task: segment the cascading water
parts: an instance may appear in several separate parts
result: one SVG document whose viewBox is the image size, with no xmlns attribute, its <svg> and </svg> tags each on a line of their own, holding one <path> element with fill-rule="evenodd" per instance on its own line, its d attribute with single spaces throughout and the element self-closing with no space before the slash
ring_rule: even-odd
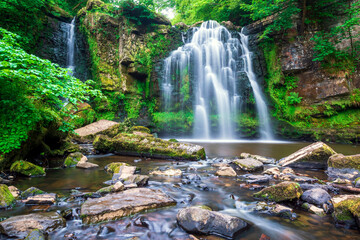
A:
<svg viewBox="0 0 360 240">
<path fill-rule="evenodd" d="M 244 27 L 240 33 L 239 33 L 241 41 L 241 46 L 243 54 L 244 60 L 244 70 L 246 73 L 250 82 L 253 92 L 255 100 L 257 110 L 260 124 L 260 135 L 262 139 L 269 140 L 273 139 L 273 135 L 271 127 L 270 120 L 266 103 L 264 97 L 256 80 L 256 77 L 253 68 L 252 60 L 251 58 L 252 52 L 249 51 L 249 44 L 248 37 L 244 33 Z"/>
<path fill-rule="evenodd" d="M 165 112 L 178 111 L 191 103 L 194 112 L 193 137 L 207 139 L 211 138 L 230 139 L 235 138 L 236 120 L 240 112 L 240 107 L 242 95 L 239 85 L 242 80 L 238 74 L 245 73 L 250 82 L 254 95 L 260 123 L 260 130 L 262 139 L 271 139 L 272 135 L 266 105 L 255 77 L 252 66 L 251 57 L 251 53 L 248 47 L 248 38 L 242 33 L 231 33 L 224 27 L 215 21 L 209 21 L 202 23 L 201 27 L 192 28 L 188 33 L 192 36 L 183 39 L 185 45 L 172 52 L 170 56 L 164 60 L 164 76 L 161 83 L 162 97 Z M 244 70 L 240 69 L 243 64 Z"/>
<path fill-rule="evenodd" d="M 69 74 L 72 75 L 74 74 L 75 68 L 74 60 L 75 48 L 75 18 L 73 18 L 70 24 L 68 24 L 67 43 L 67 68 L 71 70 L 71 73 L 69 70 Z"/>
</svg>

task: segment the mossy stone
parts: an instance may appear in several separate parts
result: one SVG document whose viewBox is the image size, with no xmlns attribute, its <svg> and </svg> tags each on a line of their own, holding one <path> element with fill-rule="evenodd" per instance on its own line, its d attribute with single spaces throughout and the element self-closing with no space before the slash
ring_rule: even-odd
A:
<svg viewBox="0 0 360 240">
<path fill-rule="evenodd" d="M 33 230 L 29 233 L 25 239 L 26 240 L 44 240 L 46 239 L 44 234 L 41 230 L 37 229 L 35 229 Z"/>
<path fill-rule="evenodd" d="M 354 197 L 356 196 L 349 198 L 339 202 L 335 202 L 334 205 L 334 209 L 333 216 L 335 220 L 337 223 L 346 224 L 351 226 L 351 225 L 355 226 L 355 218 L 353 217 L 359 218 L 360 216 L 360 197 Z"/>
<path fill-rule="evenodd" d="M 21 193 L 21 198 L 24 199 L 28 198 L 28 197 L 42 194 L 47 193 L 35 187 L 31 187 L 27 189 Z"/>
<path fill-rule="evenodd" d="M 121 162 L 114 162 L 112 163 L 111 163 L 105 166 L 105 171 L 112 173 L 119 173 L 121 167 L 124 166 L 130 166 L 129 164 Z"/>
<path fill-rule="evenodd" d="M 342 154 L 335 154 L 328 159 L 328 166 L 330 167 L 342 169 L 347 168 L 353 169 L 360 170 L 360 154 L 354 155 L 345 156 Z"/>
<path fill-rule="evenodd" d="M 11 206 L 15 201 L 15 199 L 14 197 L 11 193 L 7 185 L 3 184 L 0 184 L 0 208 L 7 208 Z"/>
<path fill-rule="evenodd" d="M 294 182 L 283 182 L 272 186 L 268 187 L 254 194 L 254 197 L 268 200 L 278 202 L 287 201 L 295 199 L 299 199 L 303 193 L 303 192 L 299 184 Z"/>
<path fill-rule="evenodd" d="M 143 126 L 135 126 L 131 128 L 131 132 L 132 131 L 142 132 L 150 134 L 150 129 L 147 128 Z"/>
<path fill-rule="evenodd" d="M 10 168 L 10 171 L 13 172 L 19 173 L 23 175 L 31 177 L 38 176 L 43 176 L 46 174 L 44 168 L 43 168 L 32 163 L 25 161 L 21 160 L 13 163 Z"/>
<path fill-rule="evenodd" d="M 78 162 L 80 161 L 83 156 L 83 154 L 79 152 L 74 152 L 76 153 L 72 153 L 68 155 L 64 162 L 64 167 L 75 167 Z"/>
</svg>

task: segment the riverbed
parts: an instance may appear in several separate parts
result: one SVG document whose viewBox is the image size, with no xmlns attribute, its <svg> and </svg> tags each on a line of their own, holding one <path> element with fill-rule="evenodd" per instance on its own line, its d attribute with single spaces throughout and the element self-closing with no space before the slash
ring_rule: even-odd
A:
<svg viewBox="0 0 360 240">
<path fill-rule="evenodd" d="M 335 227 L 331 215 L 323 217 L 308 213 L 299 209 L 294 209 L 297 216 L 296 220 L 285 219 L 264 214 L 255 213 L 252 209 L 257 201 L 251 195 L 256 191 L 240 188 L 240 179 L 214 176 L 215 168 L 211 167 L 212 162 L 220 162 L 224 158 L 233 158 L 244 152 L 271 157 L 278 159 L 284 157 L 309 144 L 305 142 L 270 142 L 248 141 L 226 142 L 207 142 L 195 141 L 205 147 L 208 159 L 197 162 L 180 162 L 111 155 L 100 155 L 88 156 L 90 162 L 98 164 L 100 168 L 88 170 L 73 168 L 48 170 L 45 177 L 31 178 L 17 178 L 14 185 L 22 191 L 33 186 L 45 191 L 57 193 L 62 200 L 55 206 L 32 206 L 18 205 L 12 209 L 0 212 L 0 217 L 4 217 L 42 211 L 58 211 L 72 208 L 76 218 L 67 222 L 67 227 L 49 234 L 51 239 L 131 239 L 135 237 L 142 239 L 188 239 L 188 234 L 176 224 L 176 215 L 178 210 L 184 207 L 198 205 L 206 205 L 213 209 L 233 216 L 237 216 L 249 222 L 252 226 L 246 231 L 240 234 L 236 239 L 259 239 L 261 235 L 265 234 L 273 239 L 360 239 L 359 230 L 352 230 Z M 103 182 L 110 180 L 112 175 L 103 170 L 104 166 L 112 162 L 125 162 L 141 168 L 141 174 L 148 174 L 150 170 L 156 167 L 169 166 L 181 169 L 185 175 L 197 173 L 201 180 L 196 183 L 182 184 L 180 177 L 168 177 L 150 176 L 149 188 L 161 189 L 177 201 L 177 205 L 173 207 L 158 209 L 124 218 L 120 220 L 87 226 L 82 224 L 78 214 L 82 201 L 68 203 L 66 199 L 74 189 L 84 192 L 93 192 L 106 186 Z M 335 144 L 328 144 L 336 151 L 347 155 L 360 153 L 360 146 Z M 326 175 L 322 170 L 313 171 L 296 170 L 296 172 L 306 173 L 322 180 L 328 180 Z M 202 239 L 223 239 L 215 236 L 208 236 Z M 200 239 L 205 236 L 194 235 Z M 7 239 L 4 235 L 0 239 Z"/>
</svg>

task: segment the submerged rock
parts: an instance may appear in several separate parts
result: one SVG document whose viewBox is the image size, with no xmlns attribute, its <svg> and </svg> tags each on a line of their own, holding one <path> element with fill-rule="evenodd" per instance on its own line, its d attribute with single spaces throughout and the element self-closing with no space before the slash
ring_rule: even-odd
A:
<svg viewBox="0 0 360 240">
<path fill-rule="evenodd" d="M 3 184 L 0 184 L 0 208 L 7 208 L 11 206 L 15 201 L 15 197 L 13 195 L 10 191 L 7 185 Z"/>
<path fill-rule="evenodd" d="M 355 227 L 357 222 L 359 223 L 360 213 L 360 195 L 340 195 L 332 198 L 332 201 L 334 208 L 333 216 L 336 223 L 340 225 L 342 225 L 346 227 Z"/>
<path fill-rule="evenodd" d="M 46 174 L 44 168 L 43 168 L 32 163 L 25 161 L 21 160 L 13 163 L 10 168 L 10 171 L 13 172 L 19 173 L 26 176 L 30 177 L 39 176 L 43 176 Z"/>
<path fill-rule="evenodd" d="M 235 171 L 232 167 L 221 167 L 216 171 L 215 175 L 220 176 L 224 176 L 233 177 L 237 176 L 237 175 Z"/>
<path fill-rule="evenodd" d="M 150 134 L 138 132 L 130 133 L 121 133 L 113 138 L 103 135 L 97 136 L 94 141 L 94 148 L 99 151 L 109 153 L 109 152 L 121 155 L 125 155 L 156 158 L 164 159 L 187 160 L 196 160 L 205 159 L 205 149 L 201 146 L 187 143 L 173 142 L 168 141 L 157 138 Z"/>
<path fill-rule="evenodd" d="M 265 199 L 272 201 L 279 202 L 291 200 L 298 199 L 300 198 L 303 192 L 302 191 L 299 184 L 294 182 L 283 182 L 272 186 L 268 187 L 254 194 L 254 197 L 258 198 Z"/>
<path fill-rule="evenodd" d="M 56 203 L 57 195 L 54 193 L 47 193 L 38 195 L 32 196 L 30 196 L 25 200 L 24 201 L 25 204 L 30 205 L 35 205 L 40 204 L 51 205 Z"/>
<path fill-rule="evenodd" d="M 263 167 L 263 163 L 257 160 L 251 158 L 248 158 L 244 159 L 238 159 L 233 161 L 233 163 L 237 165 L 241 170 L 248 171 L 252 172 L 253 171 L 261 170 Z"/>
<path fill-rule="evenodd" d="M 208 235 L 216 235 L 223 236 L 229 238 L 233 238 L 239 233 L 245 230 L 249 226 L 246 222 L 239 218 L 209 210 L 198 207 L 189 207 L 180 210 L 177 215 L 177 221 L 180 226 L 186 231 L 190 233 L 198 233 Z"/>
<path fill-rule="evenodd" d="M 162 207 L 168 206 L 177 204 L 174 200 L 165 194 L 160 190 L 156 190 L 145 188 L 134 188 L 117 193 L 109 194 L 103 197 L 95 199 L 89 199 L 82 205 L 81 210 L 81 215 L 83 222 L 87 224 L 94 223 L 111 220 L 115 220 L 125 216 L 131 215 L 145 210 Z"/>
<path fill-rule="evenodd" d="M 282 166 L 286 166 L 293 163 L 306 162 L 317 162 L 321 163 L 326 164 L 330 156 L 331 156 L 337 153 L 331 148 L 329 146 L 322 142 L 316 142 L 299 150 L 292 154 L 286 157 L 279 160 L 279 165 Z"/>
<path fill-rule="evenodd" d="M 331 197 L 328 192 L 323 189 L 319 188 L 313 188 L 313 189 L 305 191 L 302 195 L 301 198 L 302 200 L 312 204 L 318 205 L 322 205 L 321 206 L 325 203 L 331 200 Z"/>
<path fill-rule="evenodd" d="M 65 227 L 66 225 L 65 219 L 61 217 L 58 213 L 52 212 L 48 212 L 46 213 L 34 213 L 26 215 L 22 215 L 11 217 L 1 222 L 0 223 L 0 232 L 10 237 L 25 238 L 29 233 L 35 229 L 38 229 L 45 232 L 50 232 L 55 230 L 61 228 Z"/>
<path fill-rule="evenodd" d="M 358 170 L 360 171 L 360 154 L 355 155 L 345 156 L 342 154 L 336 154 L 329 157 L 328 161 L 328 165 L 329 167 L 342 169 L 346 168 Z"/>
<path fill-rule="evenodd" d="M 275 159 L 273 158 L 266 157 L 258 155 L 254 155 L 249 153 L 241 153 L 239 157 L 240 159 L 244 159 L 251 158 L 259 161 L 263 163 L 264 164 L 268 164 L 275 163 Z"/>
<path fill-rule="evenodd" d="M 79 161 L 80 161 L 84 158 L 86 158 L 83 154 L 79 152 L 74 152 L 76 153 L 72 153 L 68 155 L 64 162 L 64 167 L 75 167 Z"/>
</svg>

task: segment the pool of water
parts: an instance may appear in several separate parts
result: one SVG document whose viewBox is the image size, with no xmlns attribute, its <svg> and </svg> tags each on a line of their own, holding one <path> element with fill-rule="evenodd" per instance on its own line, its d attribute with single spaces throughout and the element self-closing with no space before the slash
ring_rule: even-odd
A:
<svg viewBox="0 0 360 240">
<path fill-rule="evenodd" d="M 65 199 L 73 188 L 85 192 L 95 191 L 105 186 L 103 182 L 111 179 L 111 174 L 104 172 L 103 167 L 107 164 L 113 162 L 125 162 L 141 168 L 141 174 L 147 174 L 152 169 L 159 166 L 171 166 L 181 169 L 186 174 L 197 173 L 201 178 L 201 182 L 208 187 L 209 191 L 202 190 L 195 184 L 183 185 L 180 178 L 150 176 L 149 187 L 163 190 L 179 203 L 174 207 L 159 209 L 139 214 L 116 221 L 87 226 L 82 224 L 80 219 L 71 220 L 67 222 L 67 227 L 50 234 L 51 239 L 128 239 L 136 236 L 142 239 L 188 239 L 188 235 L 176 224 L 176 215 L 179 209 L 187 206 L 200 205 L 206 205 L 217 211 L 240 217 L 252 225 L 248 230 L 240 234 L 236 239 L 259 239 L 263 233 L 275 239 L 360 239 L 359 231 L 339 228 L 335 227 L 331 216 L 321 217 L 295 209 L 298 218 L 293 221 L 276 217 L 254 213 L 250 210 L 256 202 L 252 195 L 254 191 L 240 188 L 241 180 L 234 178 L 221 178 L 214 176 L 215 169 L 210 164 L 222 158 L 232 158 L 238 156 L 242 152 L 262 155 L 280 159 L 309 144 L 304 142 L 197 142 L 205 147 L 209 159 L 198 162 L 177 162 L 171 161 L 142 159 L 131 157 L 110 155 L 96 156 L 89 156 L 90 161 L 99 165 L 98 169 L 87 170 L 74 168 L 66 169 L 49 169 L 45 177 L 33 178 L 17 178 L 14 185 L 21 190 L 34 186 L 48 192 L 54 192 Z M 82 202 L 67 203 L 65 200 L 52 207 L 38 206 L 29 206 L 19 205 L 10 210 L 0 212 L 0 217 L 6 217 L 38 211 L 51 211 L 71 208 L 78 209 Z M 360 153 L 360 146 L 329 144 L 337 152 L 345 154 L 355 154 Z M 326 180 L 326 175 L 321 171 L 304 171 L 308 174 Z M 141 216 L 147 226 L 140 226 L 136 223 Z M 206 239 L 222 239 L 215 236 L 207 236 Z M 0 239 L 7 239 L 4 235 Z"/>
</svg>

